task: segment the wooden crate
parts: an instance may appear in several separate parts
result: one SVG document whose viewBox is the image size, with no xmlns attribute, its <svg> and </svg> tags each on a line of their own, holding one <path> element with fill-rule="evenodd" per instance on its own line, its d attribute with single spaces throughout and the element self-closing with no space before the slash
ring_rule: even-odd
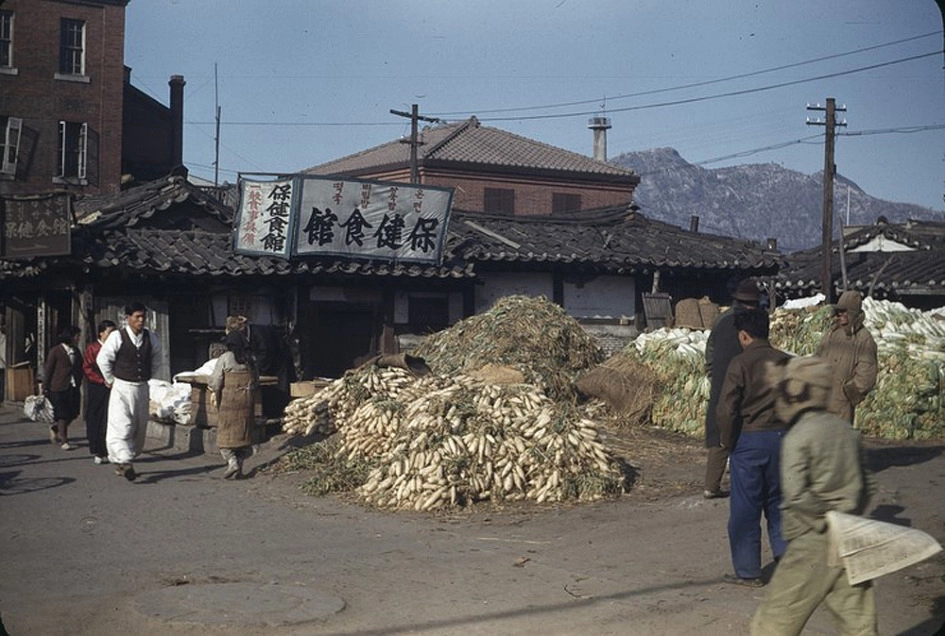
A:
<svg viewBox="0 0 945 636">
<path fill-rule="evenodd" d="M 5 384 L 6 400 L 17 402 L 23 402 L 29 396 L 35 393 L 35 380 L 33 370 L 31 366 L 21 366 L 21 367 L 6 368 L 6 380 Z"/>
</svg>

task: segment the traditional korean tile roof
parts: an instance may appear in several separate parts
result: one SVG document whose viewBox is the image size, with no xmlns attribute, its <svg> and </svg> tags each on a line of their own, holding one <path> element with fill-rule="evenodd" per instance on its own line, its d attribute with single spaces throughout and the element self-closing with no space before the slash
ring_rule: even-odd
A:
<svg viewBox="0 0 945 636">
<path fill-rule="evenodd" d="M 186 276 L 235 277 L 303 275 L 318 274 L 438 278 L 464 278 L 472 275 L 470 266 L 460 263 L 437 265 L 387 262 L 336 258 L 312 258 L 287 260 L 273 257 L 238 254 L 232 251 L 232 235 L 194 230 L 186 231 L 170 230 L 130 229 L 108 232 L 101 241 L 96 241 L 84 258 L 85 266 L 101 269 L 119 268 L 146 273 Z"/>
<path fill-rule="evenodd" d="M 157 224 L 176 229 L 186 229 L 201 219 L 173 217 L 158 214 L 185 203 L 198 208 L 204 213 L 204 222 L 220 229 L 232 225 L 233 211 L 208 193 L 179 176 L 170 176 L 113 194 L 83 197 L 76 200 L 73 207 L 78 225 L 102 230 L 111 228 L 134 227 L 140 226 L 147 220 L 151 222 L 152 227 Z"/>
<path fill-rule="evenodd" d="M 573 214 L 536 217 L 500 215 L 454 211 L 450 232 L 457 244 L 457 256 L 480 263 L 554 263 L 583 264 L 614 273 L 627 273 L 654 267 L 681 268 L 706 268 L 730 270 L 758 270 L 768 274 L 776 271 L 780 263 L 780 255 L 765 250 L 751 242 L 715 235 L 694 233 L 669 224 L 649 219 L 626 206 Z"/>
<path fill-rule="evenodd" d="M 633 171 L 495 128 L 481 125 L 475 116 L 466 121 L 423 129 L 423 143 L 417 153 L 421 164 L 458 164 L 543 171 L 556 171 L 628 178 L 633 177 Z M 398 139 L 339 159 L 303 170 L 304 174 L 320 175 L 341 174 L 354 175 L 385 169 L 409 167 L 410 147 Z"/>
<path fill-rule="evenodd" d="M 945 223 L 909 221 L 903 224 L 879 223 L 859 229 L 845 237 L 844 246 L 847 251 L 844 256 L 847 273 L 848 288 L 867 293 L 871 287 L 875 296 L 895 298 L 906 295 L 945 295 Z M 806 296 L 820 290 L 822 261 L 820 247 L 785 256 L 786 264 L 777 277 L 777 288 L 789 296 Z M 868 243 L 879 236 L 912 248 L 912 251 L 849 251 Z M 831 275 L 835 288 L 842 287 L 842 273 L 839 246 L 835 244 L 831 256 Z"/>
</svg>

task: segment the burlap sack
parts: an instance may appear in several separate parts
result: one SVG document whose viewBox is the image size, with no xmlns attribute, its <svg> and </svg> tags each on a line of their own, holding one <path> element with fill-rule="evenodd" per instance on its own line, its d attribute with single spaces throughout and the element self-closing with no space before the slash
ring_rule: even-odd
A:
<svg viewBox="0 0 945 636">
<path fill-rule="evenodd" d="M 688 298 L 680 300 L 676 303 L 675 312 L 675 326 L 693 329 L 703 329 L 704 327 L 699 305 L 699 301 L 693 298 Z"/>
<path fill-rule="evenodd" d="M 714 325 L 720 314 L 719 304 L 713 302 L 706 296 L 705 296 L 697 302 L 703 326 L 703 329 L 711 329 Z"/>
<path fill-rule="evenodd" d="M 631 424 L 644 422 L 657 396 L 658 378 L 653 371 L 641 363 L 621 353 L 617 353 L 602 364 L 588 371 L 575 382 L 575 387 L 581 395 L 602 400 L 609 405 L 624 422 Z"/>
<path fill-rule="evenodd" d="M 516 384 L 525 382 L 525 378 L 524 374 L 512 367 L 498 365 L 489 363 L 478 369 L 468 373 L 469 376 L 491 384 Z"/>
</svg>

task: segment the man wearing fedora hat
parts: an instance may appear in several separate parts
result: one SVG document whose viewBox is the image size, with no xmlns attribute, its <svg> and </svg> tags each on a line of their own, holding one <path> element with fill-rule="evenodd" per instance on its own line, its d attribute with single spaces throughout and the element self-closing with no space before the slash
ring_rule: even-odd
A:
<svg viewBox="0 0 945 636">
<path fill-rule="evenodd" d="M 711 382 L 710 399 L 705 420 L 705 440 L 708 451 L 703 496 L 708 499 L 723 497 L 729 494 L 721 489 L 721 484 L 730 450 L 721 446 L 719 429 L 716 417 L 716 410 L 728 366 L 733 357 L 741 353 L 742 349 L 734 323 L 734 314 L 758 307 L 760 296 L 757 283 L 751 278 L 738 281 L 732 294 L 733 302 L 731 307 L 720 315 L 712 328 L 706 345 L 705 358 L 706 370 Z"/>
</svg>

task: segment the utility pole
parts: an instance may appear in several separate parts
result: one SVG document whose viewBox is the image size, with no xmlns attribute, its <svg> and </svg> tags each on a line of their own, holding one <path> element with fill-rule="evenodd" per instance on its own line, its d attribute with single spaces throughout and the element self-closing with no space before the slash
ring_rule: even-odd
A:
<svg viewBox="0 0 945 636">
<path fill-rule="evenodd" d="M 418 134 L 418 124 L 421 120 L 426 122 L 437 123 L 441 119 L 418 115 L 418 104 L 412 104 L 411 113 L 390 109 L 390 113 L 398 116 L 411 118 L 411 133 L 410 140 L 405 143 L 410 143 L 410 183 L 415 184 L 419 183 L 418 162 L 418 147 L 423 143 L 419 141 Z"/>
<path fill-rule="evenodd" d="M 834 98 L 827 98 L 825 108 L 818 104 L 814 106 L 807 104 L 807 110 L 825 112 L 825 120 L 818 119 L 814 120 L 807 119 L 807 125 L 825 125 L 825 155 L 823 175 L 822 247 L 821 290 L 825 298 L 825 303 L 832 303 L 833 297 L 831 270 L 832 237 L 833 227 L 833 186 L 836 169 L 834 162 L 835 130 L 836 126 L 846 126 L 846 121 L 836 122 L 836 112 L 846 112 L 846 106 L 836 107 Z"/>
</svg>

